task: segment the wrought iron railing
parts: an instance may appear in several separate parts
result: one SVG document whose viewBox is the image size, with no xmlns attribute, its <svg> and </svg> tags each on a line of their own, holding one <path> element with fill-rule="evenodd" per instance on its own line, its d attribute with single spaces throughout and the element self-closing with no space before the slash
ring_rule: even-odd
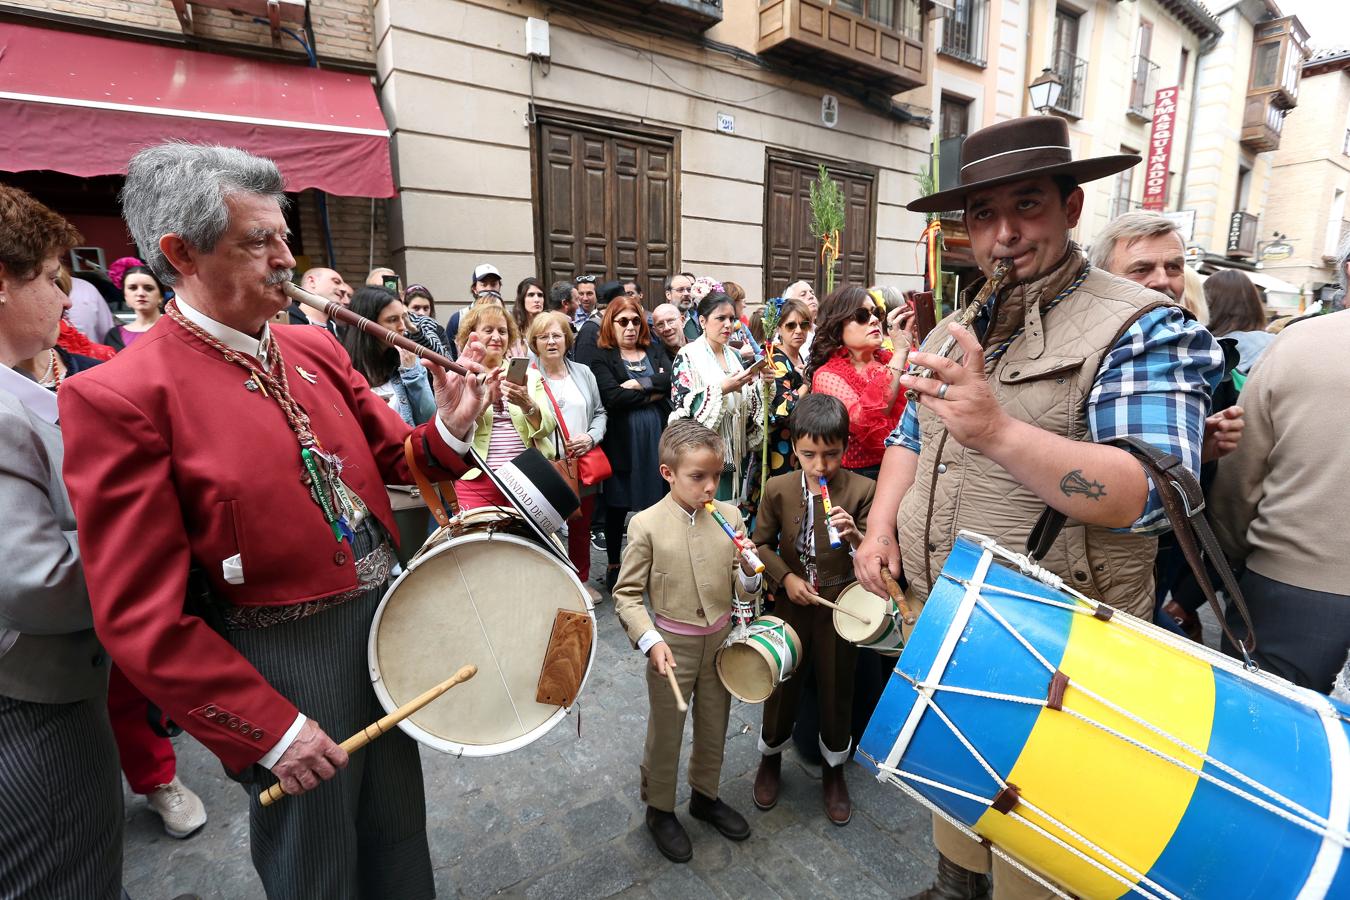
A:
<svg viewBox="0 0 1350 900">
<path fill-rule="evenodd" d="M 953 0 L 954 7 L 943 11 L 942 40 L 938 50 L 945 55 L 979 66 L 987 65 L 988 0 Z"/>
<path fill-rule="evenodd" d="M 1076 117 L 1081 117 L 1087 73 L 1087 61 L 1065 50 L 1055 52 L 1053 70 L 1062 83 L 1062 89 L 1058 99 L 1053 108 L 1058 111 Z"/>
<path fill-rule="evenodd" d="M 1128 109 L 1129 113 L 1146 118 L 1150 115 L 1149 110 L 1154 100 L 1156 74 L 1160 67 L 1143 55 L 1136 55 L 1132 62 L 1132 81 Z"/>
</svg>

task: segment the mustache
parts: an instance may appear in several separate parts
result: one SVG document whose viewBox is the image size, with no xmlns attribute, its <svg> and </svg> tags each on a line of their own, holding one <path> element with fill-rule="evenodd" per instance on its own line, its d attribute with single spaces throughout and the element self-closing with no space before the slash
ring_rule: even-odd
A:
<svg viewBox="0 0 1350 900">
<path fill-rule="evenodd" d="M 273 286 L 292 281 L 294 277 L 294 269 L 287 268 L 282 270 L 275 270 L 267 276 L 264 282 L 265 286 Z"/>
</svg>

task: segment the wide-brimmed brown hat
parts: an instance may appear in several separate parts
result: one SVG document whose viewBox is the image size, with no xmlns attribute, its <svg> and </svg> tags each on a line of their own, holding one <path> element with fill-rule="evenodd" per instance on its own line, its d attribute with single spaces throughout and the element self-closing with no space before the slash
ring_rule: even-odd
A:
<svg viewBox="0 0 1350 900">
<path fill-rule="evenodd" d="M 961 166 L 956 187 L 919 198 L 907 204 L 907 209 L 919 212 L 940 212 L 964 209 L 966 197 L 972 191 L 1027 178 L 1061 174 L 1071 176 L 1080 184 L 1115 174 L 1139 163 L 1142 157 L 1134 154 L 1119 154 L 1076 160 L 1072 160 L 1067 123 L 1056 115 L 1024 117 L 997 123 L 972 133 L 963 141 L 961 149 Z"/>
</svg>

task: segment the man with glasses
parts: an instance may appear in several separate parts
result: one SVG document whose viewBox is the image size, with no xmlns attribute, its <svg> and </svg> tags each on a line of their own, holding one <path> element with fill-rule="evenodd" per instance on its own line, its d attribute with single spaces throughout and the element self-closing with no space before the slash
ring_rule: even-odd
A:
<svg viewBox="0 0 1350 900">
<path fill-rule="evenodd" d="M 651 317 L 651 328 L 663 345 L 672 359 L 687 342 L 683 329 L 683 317 L 679 309 L 675 305 L 668 303 L 662 303 L 653 310 Z"/>
<path fill-rule="evenodd" d="M 592 298 L 592 310 L 579 327 L 572 355 L 574 361 L 588 366 L 597 351 L 600 325 L 605 307 L 616 298 L 624 295 L 623 284 L 618 281 L 608 281 L 600 285 L 598 297 L 592 283 L 586 283 L 590 289 Z"/>
<path fill-rule="evenodd" d="M 675 306 L 681 312 L 684 338 L 686 343 L 696 339 L 702 334 L 692 296 L 693 278 L 684 274 L 677 274 L 668 277 L 665 282 L 665 292 L 666 302 Z"/>
<path fill-rule="evenodd" d="M 575 313 L 573 323 L 580 334 L 580 329 L 587 320 L 595 312 L 597 303 L 596 281 L 599 276 L 591 274 L 577 276 L 575 281 L 578 303 L 578 308 Z"/>
</svg>

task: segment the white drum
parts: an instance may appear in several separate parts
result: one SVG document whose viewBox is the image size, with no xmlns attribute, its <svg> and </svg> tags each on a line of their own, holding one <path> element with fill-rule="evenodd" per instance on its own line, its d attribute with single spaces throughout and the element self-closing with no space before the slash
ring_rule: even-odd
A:
<svg viewBox="0 0 1350 900">
<path fill-rule="evenodd" d="M 398 725 L 417 741 L 442 752 L 465 756 L 493 756 L 519 749 L 541 738 L 564 718 L 570 708 L 536 702 L 536 688 L 559 609 L 588 616 L 591 641 L 578 695 L 589 675 L 595 652 L 594 615 L 589 596 L 573 570 L 542 545 L 517 512 L 494 506 L 469 510 L 431 536 L 400 577 L 389 587 L 374 617 L 369 639 L 369 666 L 374 689 L 382 706 L 391 712 L 471 662 L 478 667 L 478 674 Z"/>
</svg>

